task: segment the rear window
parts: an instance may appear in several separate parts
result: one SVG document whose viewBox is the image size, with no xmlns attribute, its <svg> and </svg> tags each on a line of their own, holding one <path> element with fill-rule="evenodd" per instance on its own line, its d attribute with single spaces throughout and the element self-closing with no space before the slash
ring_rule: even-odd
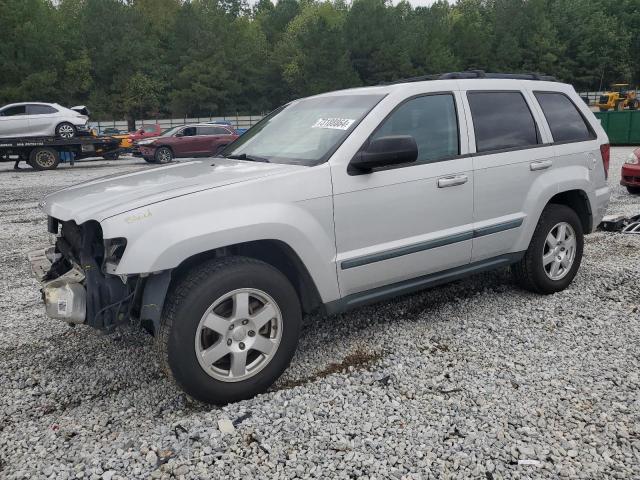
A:
<svg viewBox="0 0 640 480">
<path fill-rule="evenodd" d="M 550 128 L 554 142 L 566 142 L 590 140 L 596 138 L 575 105 L 567 96 L 562 93 L 538 92 L 534 93 L 542 109 Z"/>
<path fill-rule="evenodd" d="M 204 126 L 202 127 L 198 127 L 198 135 L 229 135 L 230 133 L 229 131 L 224 128 L 220 127 L 210 126 Z"/>
<path fill-rule="evenodd" d="M 56 109 L 50 106 L 46 105 L 28 105 L 27 110 L 29 115 L 42 114 L 50 114 L 55 113 L 58 111 Z"/>
<path fill-rule="evenodd" d="M 533 117 L 524 98 L 520 92 L 468 92 L 468 96 L 475 132 L 477 152 L 483 152 L 532 146 L 539 143 L 538 131 Z"/>
</svg>

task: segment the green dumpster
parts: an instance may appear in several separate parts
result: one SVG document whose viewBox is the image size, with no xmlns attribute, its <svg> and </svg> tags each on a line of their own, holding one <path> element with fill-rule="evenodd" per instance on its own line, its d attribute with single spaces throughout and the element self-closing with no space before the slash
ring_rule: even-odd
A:
<svg viewBox="0 0 640 480">
<path fill-rule="evenodd" d="M 640 110 L 630 110 L 626 111 L 593 112 L 600 121 L 609 138 L 612 145 L 636 145 L 640 144 Z"/>
</svg>

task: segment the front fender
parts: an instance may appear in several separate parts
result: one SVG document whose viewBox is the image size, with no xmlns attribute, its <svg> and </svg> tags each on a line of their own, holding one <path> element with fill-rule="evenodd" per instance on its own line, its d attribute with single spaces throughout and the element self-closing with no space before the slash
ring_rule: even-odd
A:
<svg viewBox="0 0 640 480">
<path fill-rule="evenodd" d="M 268 201 L 259 203 L 230 202 L 225 208 L 205 208 L 213 198 L 210 194 L 197 194 L 174 199 L 169 204 L 159 203 L 107 219 L 101 223 L 105 238 L 123 236 L 127 238 L 127 246 L 115 274 L 134 274 L 155 272 L 175 268 L 188 258 L 203 252 L 245 242 L 263 240 L 279 240 L 291 247 L 305 265 L 317 288 L 324 303 L 339 298 L 335 265 L 335 243 L 333 237 L 333 217 L 331 195 L 295 202 Z"/>
</svg>

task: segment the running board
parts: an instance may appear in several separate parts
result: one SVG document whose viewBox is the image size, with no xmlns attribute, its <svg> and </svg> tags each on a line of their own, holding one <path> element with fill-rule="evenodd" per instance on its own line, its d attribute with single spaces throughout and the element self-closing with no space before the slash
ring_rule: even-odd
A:
<svg viewBox="0 0 640 480">
<path fill-rule="evenodd" d="M 458 280 L 474 274 L 485 272 L 508 266 L 522 259 L 526 252 L 517 252 L 495 257 L 477 262 L 396 283 L 349 295 L 340 299 L 324 304 L 325 312 L 330 315 L 344 312 L 357 307 L 382 301 L 406 294 Z"/>
</svg>

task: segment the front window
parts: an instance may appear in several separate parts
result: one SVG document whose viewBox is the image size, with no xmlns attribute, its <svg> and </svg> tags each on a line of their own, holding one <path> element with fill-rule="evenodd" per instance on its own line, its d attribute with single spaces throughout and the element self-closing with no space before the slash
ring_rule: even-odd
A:
<svg viewBox="0 0 640 480">
<path fill-rule="evenodd" d="M 418 149 L 418 157 L 411 165 L 422 163 L 430 163 L 453 157 L 459 154 L 458 122 L 454 97 L 450 94 L 435 94 L 417 97 L 405 102 L 392 113 L 372 136 L 371 140 L 379 139 L 386 136 L 409 135 L 415 139 Z"/>
<path fill-rule="evenodd" d="M 223 156 L 234 157 L 258 158 L 277 163 L 287 163 L 312 166 L 327 160 L 362 119 L 384 96 L 380 95 L 354 95 L 345 94 L 313 97 L 294 101 L 273 112 L 258 123 L 223 151 Z"/>
</svg>

